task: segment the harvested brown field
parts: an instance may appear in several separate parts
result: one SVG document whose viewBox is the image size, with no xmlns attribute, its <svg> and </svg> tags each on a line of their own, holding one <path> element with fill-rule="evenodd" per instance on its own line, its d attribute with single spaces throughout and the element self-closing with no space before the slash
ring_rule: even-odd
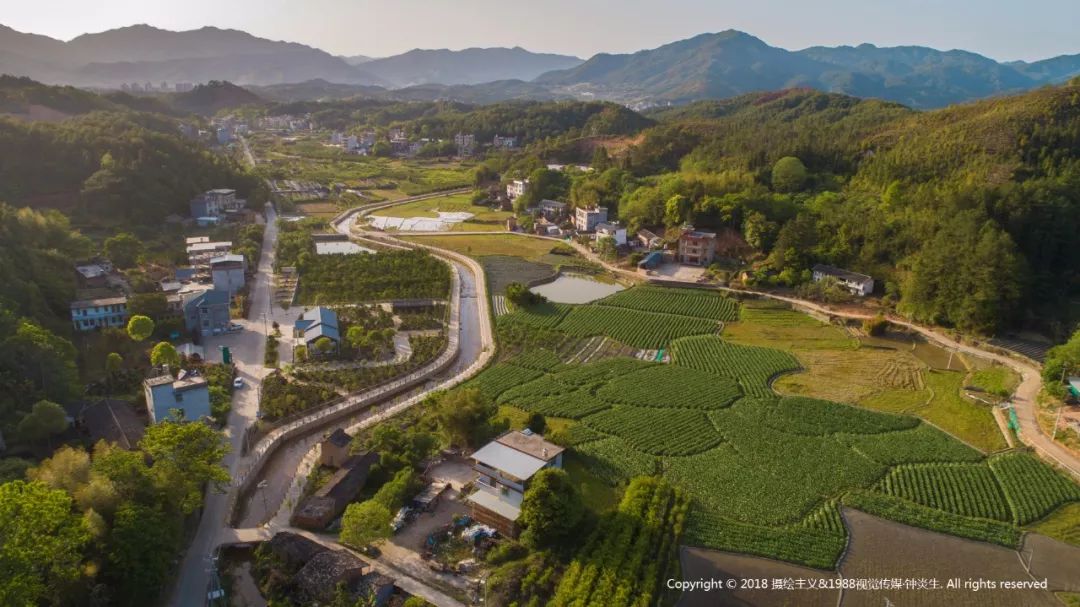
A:
<svg viewBox="0 0 1080 607">
<path fill-rule="evenodd" d="M 770 583 L 776 578 L 836 580 L 837 573 L 821 571 L 774 560 L 700 548 L 682 547 L 681 552 L 682 579 L 688 581 L 703 579 L 731 579 L 766 580 Z M 684 591 L 677 604 L 678 607 L 707 607 L 733 605 L 771 607 L 817 607 L 835 607 L 839 594 L 839 590 L 756 590 L 735 588 L 736 590 Z"/>
<path fill-rule="evenodd" d="M 918 605 L 922 607 L 977 605 L 981 607 L 1048 606 L 1060 605 L 1052 593 L 1066 588 L 1051 585 L 1049 590 L 951 589 L 944 587 L 950 578 L 959 578 L 961 585 L 970 578 L 998 581 L 1032 581 L 1033 577 L 1025 571 L 1016 551 L 986 543 L 973 541 L 916 528 L 889 521 L 858 511 L 844 508 L 843 513 L 850 535 L 848 551 L 839 568 L 844 577 L 857 579 L 892 578 L 936 579 L 941 588 L 934 590 L 846 590 L 841 601 L 842 606 Z M 1080 581 L 1080 566 L 1072 577 L 1055 569 L 1054 583 L 1063 583 L 1063 577 Z M 1080 563 L 1080 549 L 1076 553 L 1072 563 Z"/>
</svg>

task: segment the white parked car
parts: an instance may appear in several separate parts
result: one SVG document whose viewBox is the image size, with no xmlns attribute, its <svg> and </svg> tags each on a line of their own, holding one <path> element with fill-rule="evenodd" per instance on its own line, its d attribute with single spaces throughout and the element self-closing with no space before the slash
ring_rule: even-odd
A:
<svg viewBox="0 0 1080 607">
<path fill-rule="evenodd" d="M 238 377 L 236 377 L 233 382 L 233 385 L 234 389 L 240 389 L 244 387 L 244 382 L 242 378 Z"/>
</svg>

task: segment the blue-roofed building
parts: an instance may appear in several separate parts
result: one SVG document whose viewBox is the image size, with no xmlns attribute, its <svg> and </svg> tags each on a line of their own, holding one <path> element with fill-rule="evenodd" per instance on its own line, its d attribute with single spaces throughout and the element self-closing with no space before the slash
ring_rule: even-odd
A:
<svg viewBox="0 0 1080 607">
<path fill-rule="evenodd" d="M 645 256 L 638 264 L 638 268 L 641 270 L 650 270 L 658 268 L 663 260 L 663 253 L 660 251 L 652 251 Z"/>
<path fill-rule="evenodd" d="M 329 339 L 337 348 L 341 338 L 337 315 L 333 310 L 320 306 L 306 310 L 294 324 L 294 337 L 309 349 L 309 353 L 314 354 L 313 343 L 323 337 Z"/>
<path fill-rule="evenodd" d="M 197 335 L 206 336 L 220 334 L 227 330 L 230 323 L 230 295 L 228 291 L 212 289 L 195 294 L 184 300 L 183 309 L 186 330 Z"/>
</svg>

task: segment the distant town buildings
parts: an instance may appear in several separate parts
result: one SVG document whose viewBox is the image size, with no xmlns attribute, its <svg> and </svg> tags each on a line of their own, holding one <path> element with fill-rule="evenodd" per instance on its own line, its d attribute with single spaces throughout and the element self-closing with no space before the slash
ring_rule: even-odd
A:
<svg viewBox="0 0 1080 607">
<path fill-rule="evenodd" d="M 475 151 L 475 137 L 473 134 L 457 133 L 454 138 L 454 142 L 457 149 L 457 156 L 462 157 L 472 156 Z"/>
<path fill-rule="evenodd" d="M 499 149 L 512 149 L 517 147 L 517 138 L 512 136 L 501 136 L 497 134 L 493 137 L 492 147 Z"/>
<path fill-rule="evenodd" d="M 567 203 L 562 202 L 549 199 L 542 199 L 538 206 L 538 210 L 545 219 L 551 222 L 557 222 L 562 220 L 567 214 Z"/>
<path fill-rule="evenodd" d="M 526 193 L 529 182 L 528 178 L 523 180 L 514 180 L 507 184 L 506 191 L 507 198 L 512 201 Z"/>
<path fill-rule="evenodd" d="M 196 219 L 207 217 L 218 218 L 222 217 L 229 213 L 241 212 L 246 206 L 246 200 L 237 198 L 235 189 L 214 189 L 206 192 L 192 199 L 189 203 L 191 216 Z"/>
</svg>

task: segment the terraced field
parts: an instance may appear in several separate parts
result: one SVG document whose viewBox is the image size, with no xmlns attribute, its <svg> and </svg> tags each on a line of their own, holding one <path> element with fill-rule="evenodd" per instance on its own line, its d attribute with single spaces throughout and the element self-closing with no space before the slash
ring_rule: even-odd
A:
<svg viewBox="0 0 1080 607">
<path fill-rule="evenodd" d="M 960 536 L 1014 547 L 1024 525 L 1035 523 L 1066 504 L 1080 502 L 1080 487 L 1031 455 L 1013 452 L 990 456 L 908 413 L 935 407 L 930 414 L 980 447 L 993 443 L 976 423 L 948 423 L 980 419 L 983 413 L 938 380 L 964 378 L 964 373 L 929 371 L 908 352 L 863 347 L 836 328 L 780 309 L 743 310 L 731 327 L 762 339 L 753 345 L 733 343 L 718 333 L 720 318 L 732 318 L 731 302 L 717 296 L 671 291 L 669 306 L 663 306 L 665 289 L 635 287 L 594 304 L 575 306 L 545 305 L 499 317 L 500 326 L 530 327 L 554 348 L 530 347 L 485 371 L 471 382 L 502 405 L 575 421 L 550 437 L 570 447 L 580 462 L 602 481 L 620 486 L 636 476 L 659 474 L 685 490 L 690 500 L 684 541 L 690 544 L 782 559 L 819 568 L 832 568 L 846 543 L 846 532 L 839 514 L 840 503 L 898 521 Z M 872 395 L 913 395 L 901 405 L 881 404 L 883 411 L 806 396 L 780 396 L 770 388 L 774 379 L 813 363 L 813 355 L 842 351 L 875 359 L 864 369 L 866 386 L 882 387 Z M 571 363 L 565 340 L 595 335 L 636 348 L 664 348 L 670 355 L 670 365 L 621 357 L 583 364 Z M 794 350 L 766 347 L 762 335 L 783 334 L 783 345 L 805 333 L 812 347 Z M 604 345 L 587 339 L 569 348 L 577 352 Z"/>
</svg>

